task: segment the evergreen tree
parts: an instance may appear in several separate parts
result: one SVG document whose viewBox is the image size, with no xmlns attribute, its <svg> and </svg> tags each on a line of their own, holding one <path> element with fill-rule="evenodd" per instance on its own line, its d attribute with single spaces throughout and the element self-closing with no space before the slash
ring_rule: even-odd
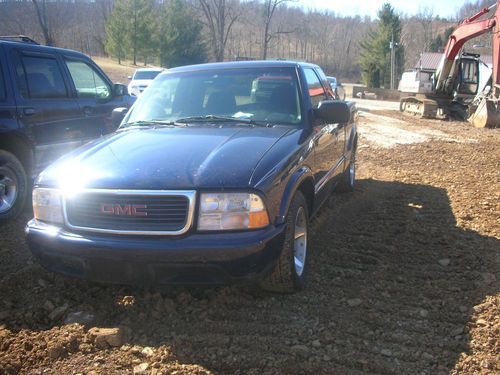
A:
<svg viewBox="0 0 500 375">
<path fill-rule="evenodd" d="M 200 63 L 206 61 L 206 47 L 202 41 L 201 30 L 202 32 L 202 24 L 198 21 L 193 13 L 183 1 L 179 0 L 171 0 L 163 9 L 160 18 L 158 29 L 158 42 L 161 65 L 165 67 L 174 67 L 184 65 Z"/>
<path fill-rule="evenodd" d="M 114 8 L 107 20 L 106 25 L 106 43 L 105 48 L 107 53 L 112 56 L 117 58 L 119 63 L 125 58 L 126 52 L 126 47 L 128 40 L 128 18 L 129 14 L 127 4 L 127 0 L 116 0 Z"/>
<path fill-rule="evenodd" d="M 396 79 L 401 75 L 404 64 L 404 49 L 400 42 L 401 34 L 401 22 L 399 17 L 389 3 L 385 3 L 378 13 L 378 21 L 376 29 L 369 33 L 366 41 L 361 43 L 362 51 L 360 61 L 363 81 L 369 87 L 377 88 L 383 86 L 387 88 L 390 84 L 391 64 L 391 53 L 390 44 L 393 37 L 396 46 L 395 59 L 396 70 L 395 75 Z"/>
<path fill-rule="evenodd" d="M 117 57 L 120 64 L 127 51 L 132 56 L 134 65 L 136 65 L 138 57 L 143 56 L 145 63 L 148 56 L 151 56 L 154 52 L 153 36 L 154 30 L 154 22 L 152 4 L 151 0 L 116 0 L 113 11 L 107 21 L 106 28 L 107 37 L 106 48 L 111 55 Z"/>
<path fill-rule="evenodd" d="M 129 45 L 133 58 L 133 64 L 136 65 L 138 56 L 143 56 L 145 64 L 147 61 L 147 57 L 154 52 L 153 35 L 155 30 L 152 4 L 151 0 L 129 0 L 131 17 L 131 26 L 129 30 Z"/>
</svg>

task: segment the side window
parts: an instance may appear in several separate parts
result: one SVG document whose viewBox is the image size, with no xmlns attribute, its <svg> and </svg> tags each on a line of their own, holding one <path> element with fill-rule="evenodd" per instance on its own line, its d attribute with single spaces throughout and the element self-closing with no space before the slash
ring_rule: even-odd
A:
<svg viewBox="0 0 500 375">
<path fill-rule="evenodd" d="M 6 89 L 5 82 L 1 65 L 0 66 L 0 100 L 5 100 L 6 98 Z"/>
<path fill-rule="evenodd" d="M 322 70 L 318 68 L 319 69 L 315 69 L 316 72 L 320 79 L 323 83 L 323 86 L 326 91 L 326 93 L 329 98 L 329 99 L 333 99 L 333 91 L 332 87 L 329 82 L 326 76 Z M 337 85 L 337 80 L 336 83 Z"/>
<path fill-rule="evenodd" d="M 23 97 L 34 99 L 61 98 L 67 97 L 67 93 L 62 74 L 60 70 L 56 59 L 48 57 L 21 56 L 21 63 L 16 65 L 16 70 L 19 89 Z"/>
<path fill-rule="evenodd" d="M 309 68 L 305 68 L 304 70 L 308 87 L 310 97 L 313 108 L 317 108 L 318 104 L 323 100 L 327 98 L 324 90 L 319 79 L 314 70 Z"/>
<path fill-rule="evenodd" d="M 66 60 L 66 64 L 74 83 L 79 98 L 86 98 L 107 99 L 111 97 L 111 89 L 104 79 L 100 75 L 97 71 L 83 61 L 71 60 Z"/>
</svg>

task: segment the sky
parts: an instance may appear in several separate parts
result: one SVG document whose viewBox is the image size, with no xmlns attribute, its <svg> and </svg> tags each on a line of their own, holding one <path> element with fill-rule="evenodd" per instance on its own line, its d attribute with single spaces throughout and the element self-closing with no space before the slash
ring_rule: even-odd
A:
<svg viewBox="0 0 500 375">
<path fill-rule="evenodd" d="M 327 9 L 341 14 L 350 16 L 357 15 L 363 16 L 367 15 L 373 18 L 376 18 L 377 11 L 381 8 L 384 3 L 389 2 L 395 8 L 398 13 L 402 13 L 410 15 L 416 14 L 422 9 L 427 7 L 433 10 L 434 14 L 443 17 L 452 17 L 456 16 L 458 9 L 464 4 L 474 0 L 299 0 L 299 2 L 305 9 Z M 492 0 L 492 4 L 496 1 Z"/>
</svg>

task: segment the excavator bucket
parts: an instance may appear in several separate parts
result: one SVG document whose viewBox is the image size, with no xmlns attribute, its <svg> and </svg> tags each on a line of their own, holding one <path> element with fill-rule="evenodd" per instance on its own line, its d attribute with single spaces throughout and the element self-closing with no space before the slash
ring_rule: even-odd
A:
<svg viewBox="0 0 500 375">
<path fill-rule="evenodd" d="M 500 111 L 498 111 L 497 107 L 493 101 L 483 98 L 479 104 L 475 112 L 469 117 L 468 121 L 476 127 L 479 128 L 494 128 L 500 126 Z"/>
</svg>

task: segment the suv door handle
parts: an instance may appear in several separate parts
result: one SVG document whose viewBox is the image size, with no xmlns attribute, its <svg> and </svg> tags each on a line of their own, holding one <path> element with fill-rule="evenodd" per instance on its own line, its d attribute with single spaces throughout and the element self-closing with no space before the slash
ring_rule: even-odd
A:
<svg viewBox="0 0 500 375">
<path fill-rule="evenodd" d="M 93 109 L 90 107 L 84 107 L 83 111 L 85 116 L 88 117 L 90 117 L 93 113 Z"/>
<path fill-rule="evenodd" d="M 31 116 L 35 115 L 36 111 L 35 112 L 35 108 L 27 107 L 29 108 L 24 108 L 23 110 L 23 114 L 26 116 Z"/>
</svg>

